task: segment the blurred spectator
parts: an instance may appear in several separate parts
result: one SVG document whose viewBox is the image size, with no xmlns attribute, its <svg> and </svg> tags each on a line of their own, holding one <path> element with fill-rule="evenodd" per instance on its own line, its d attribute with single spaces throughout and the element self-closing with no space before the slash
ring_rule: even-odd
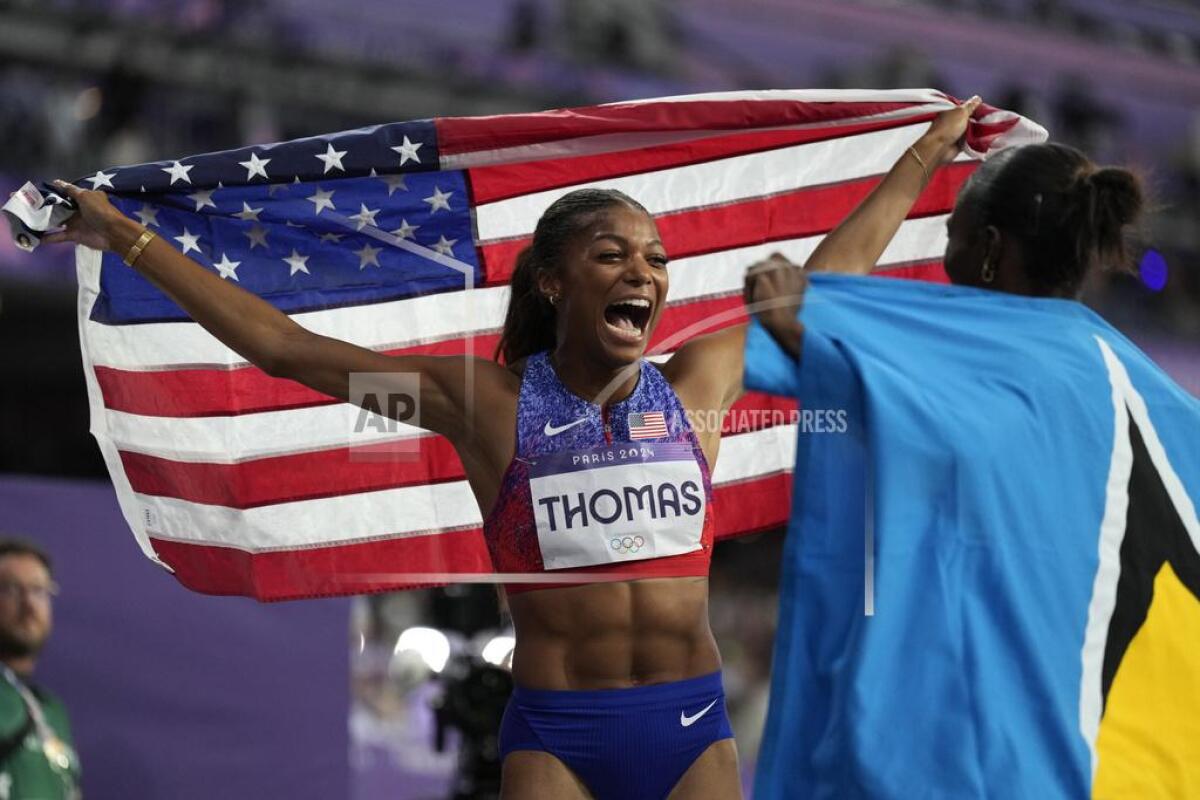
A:
<svg viewBox="0 0 1200 800">
<path fill-rule="evenodd" d="M 52 625 L 51 599 L 57 590 L 51 578 L 50 558 L 34 544 L 14 539 L 0 540 L 0 669 L 4 680 L 0 682 L 0 800 L 65 800 L 79 797 L 79 766 L 65 709 L 60 701 L 46 690 L 31 683 L 31 678 L 39 653 L 49 637 Z"/>
</svg>

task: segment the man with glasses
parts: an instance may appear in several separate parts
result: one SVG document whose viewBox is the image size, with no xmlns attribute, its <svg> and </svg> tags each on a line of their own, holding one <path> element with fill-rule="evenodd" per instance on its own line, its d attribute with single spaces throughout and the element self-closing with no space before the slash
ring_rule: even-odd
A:
<svg viewBox="0 0 1200 800">
<path fill-rule="evenodd" d="M 60 701 L 43 689 L 29 682 L 38 656 L 52 628 L 51 600 L 58 590 L 51 577 L 51 563 L 46 553 L 31 543 L 16 539 L 0 538 L 0 800 L 72 800 L 79 797 L 79 763 L 73 747 L 67 715 Z"/>
</svg>

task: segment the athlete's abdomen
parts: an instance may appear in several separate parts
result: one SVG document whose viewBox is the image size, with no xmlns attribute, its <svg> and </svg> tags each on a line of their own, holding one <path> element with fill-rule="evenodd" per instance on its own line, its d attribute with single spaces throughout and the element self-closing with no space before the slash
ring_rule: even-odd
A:
<svg viewBox="0 0 1200 800">
<path fill-rule="evenodd" d="M 520 685 L 537 689 L 576 690 L 614 688 L 681 680 L 719 670 L 720 659 L 708 623 L 707 578 L 692 577 L 603 583 L 524 593 L 509 599 L 518 645 L 513 661 L 514 680 Z"/>
</svg>

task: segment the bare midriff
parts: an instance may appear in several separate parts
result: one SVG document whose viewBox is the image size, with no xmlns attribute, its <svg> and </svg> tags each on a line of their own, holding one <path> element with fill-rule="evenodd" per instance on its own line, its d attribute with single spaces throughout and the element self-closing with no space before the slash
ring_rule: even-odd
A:
<svg viewBox="0 0 1200 800">
<path fill-rule="evenodd" d="M 513 657 L 514 682 L 526 688 L 553 690 L 584 690 L 622 688 L 682 680 L 718 671 L 722 662 L 708 622 L 708 581 L 705 577 L 636 580 L 532 591 L 510 596 L 508 600 L 518 642 Z"/>
</svg>

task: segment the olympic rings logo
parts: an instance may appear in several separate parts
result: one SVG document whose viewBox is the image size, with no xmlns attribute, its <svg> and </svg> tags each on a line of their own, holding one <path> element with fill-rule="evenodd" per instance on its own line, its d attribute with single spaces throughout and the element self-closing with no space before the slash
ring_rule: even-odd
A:
<svg viewBox="0 0 1200 800">
<path fill-rule="evenodd" d="M 610 541 L 610 548 L 620 554 L 629 554 L 639 552 L 646 544 L 645 540 L 641 535 L 631 537 L 629 536 L 614 538 Z"/>
</svg>

